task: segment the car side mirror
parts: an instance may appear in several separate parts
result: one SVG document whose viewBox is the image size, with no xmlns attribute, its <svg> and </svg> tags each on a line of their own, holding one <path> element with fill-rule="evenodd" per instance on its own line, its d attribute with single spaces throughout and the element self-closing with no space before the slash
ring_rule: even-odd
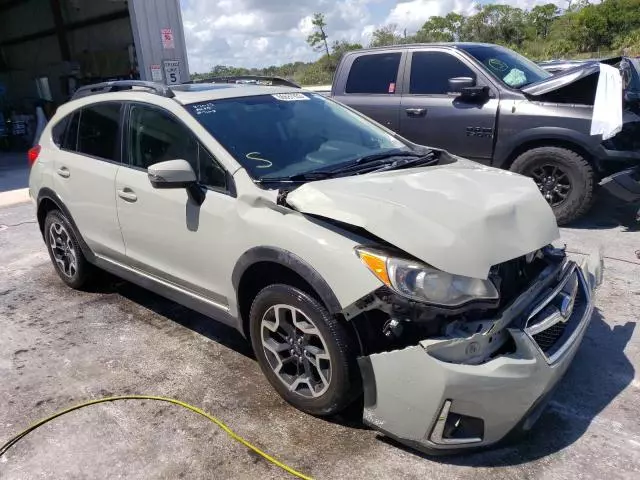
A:
<svg viewBox="0 0 640 480">
<path fill-rule="evenodd" d="M 186 160 L 179 159 L 161 162 L 148 167 L 148 177 L 153 187 L 159 189 L 167 189 L 186 188 L 190 198 L 198 205 L 202 205 L 205 199 L 205 194 L 202 189 L 198 184 L 196 175 L 192 167 Z"/>
<path fill-rule="evenodd" d="M 191 166 L 186 160 L 179 159 L 161 162 L 154 164 L 148 167 L 148 177 L 153 187 L 158 189 L 167 188 L 185 188 L 197 182 L 197 177 Z"/>
</svg>

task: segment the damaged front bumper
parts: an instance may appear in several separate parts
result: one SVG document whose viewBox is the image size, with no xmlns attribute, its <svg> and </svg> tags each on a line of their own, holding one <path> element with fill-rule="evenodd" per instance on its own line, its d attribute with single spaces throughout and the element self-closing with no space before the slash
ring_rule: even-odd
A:
<svg viewBox="0 0 640 480">
<path fill-rule="evenodd" d="M 593 293 L 602 280 L 602 255 L 596 254 L 578 265 L 568 260 L 543 283 L 537 282 L 501 312 L 499 317 L 479 326 L 476 333 L 462 337 L 424 340 L 417 345 L 399 350 L 359 358 L 365 394 L 364 422 L 394 439 L 428 453 L 448 453 L 455 450 L 492 445 L 501 440 L 514 429 L 529 429 L 537 419 L 553 389 L 568 368 L 580 344 L 591 319 L 593 308 Z M 474 353 L 493 341 L 504 343 L 506 335 L 510 346 L 507 350 L 493 349 L 488 359 L 470 364 L 461 359 L 465 351 L 471 359 Z"/>
</svg>

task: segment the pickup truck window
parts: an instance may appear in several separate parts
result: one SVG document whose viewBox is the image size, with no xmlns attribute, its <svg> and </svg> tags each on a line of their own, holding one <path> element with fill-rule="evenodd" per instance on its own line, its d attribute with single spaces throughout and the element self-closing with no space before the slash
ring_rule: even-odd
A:
<svg viewBox="0 0 640 480">
<path fill-rule="evenodd" d="M 546 71 L 536 64 L 525 57 L 509 49 L 500 46 L 478 45 L 463 45 L 459 47 L 472 56 L 478 61 L 483 64 L 492 75 L 506 85 L 513 88 L 520 88 L 525 86 L 545 79 L 553 75 Z"/>
<path fill-rule="evenodd" d="M 401 53 L 388 53 L 364 55 L 357 57 L 351 67 L 346 86 L 346 93 L 367 94 L 394 94 L 396 90 L 396 85 L 401 56 Z"/>
<path fill-rule="evenodd" d="M 452 78 L 461 77 L 476 77 L 475 73 L 460 60 L 449 53 L 431 51 L 433 52 L 414 52 L 412 55 L 410 81 L 410 94 L 447 94 L 449 89 L 448 81 Z"/>
<path fill-rule="evenodd" d="M 405 143 L 337 103 L 322 96 L 310 92 L 300 93 L 296 92 L 215 100 L 187 105 L 187 109 L 206 129 L 247 171 L 255 179 L 263 180 L 276 177 L 288 177 L 319 169 L 332 168 L 355 159 L 393 149 L 400 150 L 410 150 Z"/>
</svg>

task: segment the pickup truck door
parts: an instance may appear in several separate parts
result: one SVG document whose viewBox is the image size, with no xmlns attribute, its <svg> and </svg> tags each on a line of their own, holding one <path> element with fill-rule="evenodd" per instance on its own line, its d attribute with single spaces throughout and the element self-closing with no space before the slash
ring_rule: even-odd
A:
<svg viewBox="0 0 640 480">
<path fill-rule="evenodd" d="M 458 155 L 484 163 L 491 163 L 499 101 L 498 92 L 480 71 L 458 52 L 441 49 L 425 49 L 408 53 L 402 90 L 399 134 L 416 143 L 444 149 Z M 482 101 L 467 101 L 454 94 L 449 94 L 448 80 L 457 77 L 471 77 L 476 79 L 477 85 L 491 88 L 490 99 Z"/>
<path fill-rule="evenodd" d="M 399 126 L 400 92 L 398 87 L 402 83 L 403 65 L 406 53 L 399 51 L 386 51 L 378 53 L 349 54 L 344 59 L 336 76 L 336 83 L 333 90 L 333 98 L 355 109 L 388 128 L 398 132 Z"/>
</svg>

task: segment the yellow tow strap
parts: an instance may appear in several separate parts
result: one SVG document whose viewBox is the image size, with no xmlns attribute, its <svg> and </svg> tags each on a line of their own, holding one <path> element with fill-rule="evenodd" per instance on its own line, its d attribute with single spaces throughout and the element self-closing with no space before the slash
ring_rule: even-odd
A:
<svg viewBox="0 0 640 480">
<path fill-rule="evenodd" d="M 56 418 L 78 409 L 101 403 L 123 400 L 151 400 L 165 402 L 177 405 L 183 407 L 208 419 L 222 429 L 232 438 L 245 446 L 271 463 L 279 467 L 294 476 L 301 479 L 308 480 L 312 480 L 311 478 L 281 462 L 252 444 L 242 437 L 237 434 L 221 421 L 215 417 L 196 407 L 181 401 L 169 398 L 156 396 L 138 395 L 127 395 L 125 396 L 116 396 L 98 399 L 90 401 L 68 408 L 41 420 L 32 425 L 12 438 L 0 447 L 0 458 L 12 446 L 25 436 L 32 431 Z"/>
</svg>

